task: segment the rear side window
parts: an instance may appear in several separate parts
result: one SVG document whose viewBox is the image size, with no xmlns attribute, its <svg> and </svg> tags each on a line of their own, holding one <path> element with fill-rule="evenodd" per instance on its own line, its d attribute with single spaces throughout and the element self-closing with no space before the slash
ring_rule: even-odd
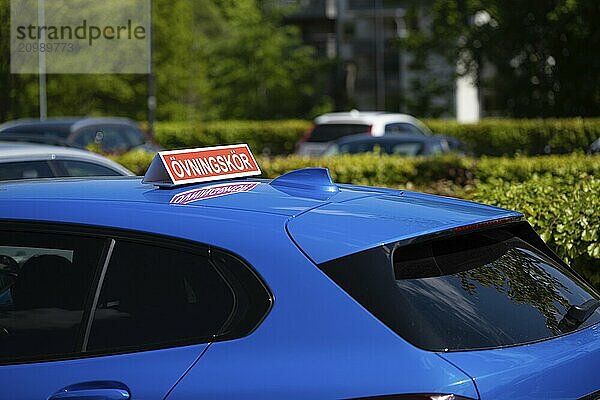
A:
<svg viewBox="0 0 600 400">
<path fill-rule="evenodd" d="M 43 233 L 31 223 L 9 222 L 0 226 L 0 261 L 0 364 L 28 361 L 48 361 L 54 359 L 127 352 L 182 345 L 234 339 L 248 335 L 260 324 L 271 308 L 272 296 L 262 281 L 244 261 L 229 253 L 200 244 L 176 241 L 172 239 L 134 234 L 127 238 L 111 239 L 111 233 L 99 229 L 43 224 Z"/>
<path fill-rule="evenodd" d="M 49 178 L 54 176 L 54 175 L 49 165 L 46 161 L 30 161 L 28 162 L 22 162 L 0 163 L 0 180 L 34 179 L 37 178 Z"/>
<path fill-rule="evenodd" d="M 54 355 L 63 355 L 76 352 L 85 302 L 91 287 L 92 275 L 98 264 L 103 246 L 103 240 L 81 238 L 68 235 L 10 232 L 0 234 L 0 361 L 34 357 L 38 359 Z"/>
<path fill-rule="evenodd" d="M 471 233 L 404 246 L 384 246 L 329 262 L 320 266 L 322 270 L 374 315 L 399 335 L 417 347 L 433 351 L 453 351 L 501 347 L 528 343 L 561 335 L 600 322 L 600 309 L 596 308 L 598 295 L 572 272 L 533 246 L 511 229 L 504 228 Z M 575 306 L 589 308 L 587 315 L 572 312 Z"/>
<path fill-rule="evenodd" d="M 385 126 L 385 133 L 397 133 L 408 134 L 423 135 L 424 133 L 418 128 L 414 125 L 407 123 L 392 123 Z"/>
<path fill-rule="evenodd" d="M 134 242 L 119 242 L 111 258 L 95 312 L 88 347 L 89 351 L 106 351 L 181 343 L 210 341 L 242 336 L 250 332 L 260 321 L 270 306 L 270 297 L 264 288 L 242 263 L 231 256 L 217 252 L 214 256 Z"/>
<path fill-rule="evenodd" d="M 370 131 L 371 126 L 367 124 L 323 124 L 319 125 L 316 125 L 307 142 L 326 142 L 333 141 L 345 136 L 361 133 L 366 133 Z"/>
</svg>

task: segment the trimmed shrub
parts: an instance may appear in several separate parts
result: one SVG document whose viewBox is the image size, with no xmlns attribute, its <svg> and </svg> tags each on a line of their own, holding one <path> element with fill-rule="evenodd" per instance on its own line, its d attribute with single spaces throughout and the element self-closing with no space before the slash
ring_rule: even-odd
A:
<svg viewBox="0 0 600 400">
<path fill-rule="evenodd" d="M 573 119 L 521 119 L 517 120 L 503 119 L 485 119 L 475 124 L 460 124 L 455 121 L 433 120 L 425 121 L 433 132 L 454 136 L 463 141 L 478 155 L 493 155 L 497 156 L 521 154 L 527 155 L 548 154 L 561 154 L 587 150 L 593 141 L 600 137 L 600 119 L 589 119 L 575 118 Z"/>
<path fill-rule="evenodd" d="M 156 126 L 155 140 L 162 146 L 169 149 L 200 147 L 230 144 L 247 143 L 255 154 L 279 155 L 292 153 L 296 143 L 310 126 L 310 122 L 301 120 L 263 121 L 233 121 L 193 122 L 159 122 Z"/>
<path fill-rule="evenodd" d="M 476 124 L 462 124 L 448 120 L 425 120 L 426 124 L 435 132 L 454 136 L 464 141 L 476 154 L 496 156 L 521 154 L 526 155 L 534 155 L 550 153 L 561 154 L 577 151 L 586 151 L 590 144 L 600 136 L 600 119 L 578 119 L 515 120 L 485 119 Z M 230 121 L 194 122 L 159 122 L 156 126 L 156 141 L 166 148 L 198 147 L 225 144 L 248 143 L 256 154 L 281 155 L 292 153 L 296 144 L 310 126 L 311 122 L 302 120 L 260 121 Z"/>
<path fill-rule="evenodd" d="M 439 181 L 447 181 L 457 185 L 467 187 L 479 182 L 483 183 L 496 180 L 511 182 L 521 182 L 540 175 L 549 175 L 557 177 L 577 176 L 582 173 L 600 176 L 600 156 L 578 154 L 508 158 L 502 157 L 487 157 L 479 159 L 467 158 L 454 155 L 448 155 L 437 157 L 427 157 L 405 158 L 373 153 L 356 155 L 344 155 L 332 157 L 316 158 L 292 156 L 266 157 L 259 156 L 258 160 L 265 177 L 273 178 L 291 170 L 310 167 L 327 167 L 336 182 L 389 187 L 403 187 L 407 185 L 427 186 Z M 139 175 L 144 174 L 154 155 L 140 151 L 111 157 Z"/>
<path fill-rule="evenodd" d="M 145 151 L 140 150 L 138 151 L 133 151 L 129 152 L 119 155 L 109 155 L 108 157 L 119 163 L 131 171 L 135 174 L 139 176 L 143 176 L 146 172 L 155 155 L 154 153 L 150 153 Z"/>
<path fill-rule="evenodd" d="M 535 176 L 523 182 L 510 182 L 496 181 L 478 185 L 472 197 L 473 200 L 502 207 L 521 211 L 547 244 L 560 256 L 585 276 L 597 287 L 600 287 L 600 179 L 584 173 L 567 176 L 553 176 L 549 174 L 542 176 Z"/>
</svg>

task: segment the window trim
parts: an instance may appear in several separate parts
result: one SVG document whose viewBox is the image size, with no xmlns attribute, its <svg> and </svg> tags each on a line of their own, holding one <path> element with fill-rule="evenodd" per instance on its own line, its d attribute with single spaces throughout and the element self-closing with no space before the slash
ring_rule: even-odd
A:
<svg viewBox="0 0 600 400">
<path fill-rule="evenodd" d="M 136 230 L 58 222 L 0 219 L 0 232 L 14 231 L 47 234 L 67 234 L 104 239 L 105 243 L 98 264 L 94 269 L 88 293 L 84 303 L 84 307 L 81 324 L 73 353 L 6 359 L 0 359 L 0 366 L 62 361 L 134 353 L 202 344 L 239 339 L 251 335 L 264 321 L 270 313 L 274 304 L 274 295 L 262 277 L 250 263 L 242 257 L 226 249 L 187 239 Z M 95 311 L 92 306 L 97 303 L 114 248 L 120 241 L 133 242 L 180 251 L 205 257 L 229 286 L 230 284 L 212 258 L 213 250 L 225 253 L 240 262 L 253 278 L 263 289 L 267 297 L 268 306 L 254 327 L 243 336 L 227 334 L 176 340 L 155 344 L 145 344 L 108 350 L 94 351 L 86 351 Z"/>
<path fill-rule="evenodd" d="M 103 249 L 93 278 L 91 284 L 90 296 L 88 298 L 84 306 L 84 313 L 82 319 L 82 324 L 76 351 L 86 353 L 92 324 L 95 316 L 95 312 L 101 292 L 108 267 L 109 266 L 116 243 L 116 240 L 111 238 L 106 240 L 105 244 Z"/>
</svg>

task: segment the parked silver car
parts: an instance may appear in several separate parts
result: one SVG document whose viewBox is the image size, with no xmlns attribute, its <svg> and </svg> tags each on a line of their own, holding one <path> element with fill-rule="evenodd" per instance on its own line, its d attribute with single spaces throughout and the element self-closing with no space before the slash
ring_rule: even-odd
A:
<svg viewBox="0 0 600 400">
<path fill-rule="evenodd" d="M 325 114 L 316 118 L 313 125 L 297 145 L 296 155 L 317 156 L 322 154 L 332 142 L 347 136 L 363 133 L 367 133 L 373 137 L 377 137 L 389 134 L 404 134 L 419 137 L 430 135 L 431 131 L 420 121 L 410 115 L 384 112 L 360 112 L 356 110 L 348 112 L 341 112 Z"/>
<path fill-rule="evenodd" d="M 39 178 L 66 177 L 113 176 L 132 176 L 132 172 L 114 161 L 88 151 L 63 147 L 25 143 L 5 142 L 0 142 L 0 180 L 30 179 Z"/>
</svg>

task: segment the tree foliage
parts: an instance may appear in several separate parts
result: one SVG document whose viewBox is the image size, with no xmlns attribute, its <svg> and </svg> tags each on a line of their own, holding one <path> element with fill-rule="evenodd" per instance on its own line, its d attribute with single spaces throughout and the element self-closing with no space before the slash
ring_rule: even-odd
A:
<svg viewBox="0 0 600 400">
<path fill-rule="evenodd" d="M 459 73 L 473 73 L 484 90 L 495 94 L 483 108 L 494 109 L 505 115 L 517 117 L 576 116 L 586 116 L 597 115 L 600 110 L 600 59 L 590 52 L 600 47 L 600 3 L 595 0 L 538 0 L 530 1 L 508 0 L 435 0 L 430 10 L 432 21 L 429 30 L 414 32 L 405 44 L 414 51 L 423 50 L 445 55 L 452 63 L 460 62 Z"/>
<path fill-rule="evenodd" d="M 264 7 L 264 3 L 258 0 L 227 1 L 223 0 L 208 0 L 200 2 L 187 0 L 153 0 L 153 62 L 157 92 L 157 116 L 163 120 L 194 120 L 224 118 L 266 119 L 286 116 L 311 117 L 311 110 L 315 104 L 327 104 L 327 99 L 320 98 L 317 79 L 322 63 L 316 58 L 312 48 L 301 44 L 299 32 L 292 28 L 283 27 L 280 16 L 274 9 Z M 127 116 L 141 120 L 146 120 L 146 101 L 148 93 L 148 75 L 59 75 L 47 75 L 48 114 L 52 116 L 65 115 L 104 114 Z M 10 75 L 10 0 L 0 0 L 0 117 L 0 121 L 21 117 L 36 117 L 38 113 L 38 75 Z"/>
<path fill-rule="evenodd" d="M 319 98 L 315 78 L 322 63 L 316 61 L 314 49 L 301 44 L 299 32 L 295 27 L 279 25 L 276 13 L 262 10 L 256 0 L 220 0 L 219 7 L 229 29 L 210 47 L 208 59 L 209 71 L 208 80 L 213 98 L 215 116 L 225 118 L 270 119 L 288 117 L 299 117 L 309 114 L 312 108 L 325 100 Z"/>
</svg>

